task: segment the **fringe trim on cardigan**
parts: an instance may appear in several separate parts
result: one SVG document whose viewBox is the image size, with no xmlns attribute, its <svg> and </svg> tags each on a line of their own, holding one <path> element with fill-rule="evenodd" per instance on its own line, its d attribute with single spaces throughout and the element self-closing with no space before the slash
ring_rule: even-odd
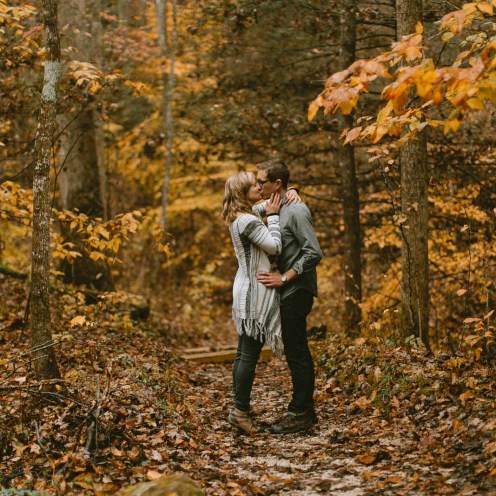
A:
<svg viewBox="0 0 496 496">
<path fill-rule="evenodd" d="M 268 332 L 267 327 L 261 322 L 255 319 L 250 319 L 240 318 L 233 315 L 233 319 L 235 323 L 237 331 L 239 335 L 245 334 L 250 337 L 266 344 L 267 344 L 278 358 L 282 357 L 284 353 L 284 347 L 282 339 L 282 334 L 275 332 Z M 278 327 L 280 330 L 280 324 Z"/>
</svg>

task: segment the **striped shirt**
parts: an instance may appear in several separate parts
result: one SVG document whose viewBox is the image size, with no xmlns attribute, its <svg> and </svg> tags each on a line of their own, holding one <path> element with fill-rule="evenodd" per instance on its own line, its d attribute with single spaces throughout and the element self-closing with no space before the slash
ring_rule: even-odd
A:
<svg viewBox="0 0 496 496">
<path fill-rule="evenodd" d="M 256 275 L 260 272 L 270 271 L 269 255 L 279 255 L 282 247 L 278 215 L 268 216 L 267 227 L 258 216 L 251 214 L 241 214 L 229 227 L 239 267 L 235 279 L 233 287 L 233 318 L 239 335 L 244 334 L 264 342 L 277 354 L 281 356 L 283 349 L 281 327 L 279 292 L 275 289 L 266 287 L 257 281 Z"/>
</svg>

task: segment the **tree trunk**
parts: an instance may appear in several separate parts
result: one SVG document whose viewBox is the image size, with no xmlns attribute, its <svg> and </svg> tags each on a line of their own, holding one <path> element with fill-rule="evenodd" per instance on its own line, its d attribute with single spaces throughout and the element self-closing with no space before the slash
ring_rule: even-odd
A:
<svg viewBox="0 0 496 496">
<path fill-rule="evenodd" d="M 428 269 L 428 188 L 427 165 L 427 142 L 425 130 L 415 140 L 405 144 L 400 151 L 402 220 L 401 229 L 403 242 L 402 247 L 402 306 L 401 318 L 403 335 L 407 337 L 413 335 L 421 339 L 425 346 L 429 348 L 429 292 Z M 414 32 L 417 22 L 422 22 L 422 0 L 396 0 L 397 39 Z"/>
<path fill-rule="evenodd" d="M 105 136 L 103 125 L 104 121 L 104 101 L 100 105 L 93 109 L 93 122 L 97 164 L 99 176 L 100 194 L 100 200 L 102 208 L 103 219 L 108 221 L 111 215 L 109 209 L 108 171 L 107 164 L 107 154 Z M 91 7 L 93 14 L 93 19 L 91 24 L 92 44 L 92 51 L 91 58 L 99 69 L 105 69 L 102 45 L 103 33 L 103 28 L 100 14 L 103 9 L 102 0 L 93 0 Z"/>
<path fill-rule="evenodd" d="M 355 153 L 353 145 L 347 144 L 341 151 L 339 159 L 341 178 L 344 224 L 343 257 L 345 280 L 345 310 L 344 323 L 347 333 L 352 335 L 359 331 L 359 325 L 361 321 L 361 312 L 360 305 L 362 296 L 361 277 L 361 243 L 359 209 L 359 197 L 357 181 L 355 170 Z M 341 34 L 340 65 L 343 70 L 355 61 L 356 34 L 356 0 L 343 0 L 341 10 Z M 354 120 L 352 115 L 341 115 L 340 119 L 343 128 L 352 128 Z"/>
<path fill-rule="evenodd" d="M 46 56 L 44 66 L 44 77 L 38 125 L 35 141 L 35 151 L 33 175 L 33 222 L 32 245 L 31 294 L 30 303 L 31 343 L 34 350 L 34 367 L 37 377 L 43 380 L 59 378 L 60 375 L 52 343 L 49 295 L 50 251 L 50 166 L 52 139 L 56 123 L 56 111 L 57 97 L 56 90 L 60 72 L 60 44 L 57 20 L 57 0 L 43 0 L 43 10 L 46 41 Z"/>
<path fill-rule="evenodd" d="M 173 157 L 173 125 L 172 106 L 174 93 L 175 73 L 175 54 L 177 34 L 177 4 L 176 0 L 172 0 L 172 17 L 173 17 L 170 49 L 167 39 L 166 12 L 166 7 L 165 0 L 156 0 L 157 25 L 158 29 L 158 41 L 163 59 L 163 82 L 164 86 L 163 95 L 163 110 L 166 154 L 165 156 L 164 178 L 162 196 L 162 205 L 161 226 L 165 230 L 167 209 L 169 200 L 170 182 Z M 169 58 L 169 73 L 167 73 L 166 62 Z"/>
<path fill-rule="evenodd" d="M 61 207 L 66 210 L 76 210 L 91 217 L 105 218 L 108 214 L 107 203 L 105 154 L 100 113 L 87 104 L 61 135 L 59 158 L 61 169 L 58 179 Z M 65 41 L 65 45 L 75 47 L 78 51 L 70 52 L 74 60 L 96 63 L 95 45 L 98 41 L 93 42 L 86 35 L 96 28 L 91 21 L 98 11 L 98 2 L 90 2 L 90 0 L 68 0 L 60 8 L 60 18 L 62 24 L 77 28 L 78 33 L 69 28 L 70 38 Z M 72 264 L 65 263 L 63 267 L 66 283 L 81 284 L 101 290 L 113 290 L 111 273 L 107 263 L 90 259 L 83 244 L 76 233 L 65 233 L 67 240 L 75 244 L 82 257 L 78 257 Z M 93 37 L 100 35 L 98 28 Z"/>
<path fill-rule="evenodd" d="M 129 0 L 118 0 L 118 15 L 119 17 L 124 23 L 126 26 L 129 22 Z"/>
</svg>

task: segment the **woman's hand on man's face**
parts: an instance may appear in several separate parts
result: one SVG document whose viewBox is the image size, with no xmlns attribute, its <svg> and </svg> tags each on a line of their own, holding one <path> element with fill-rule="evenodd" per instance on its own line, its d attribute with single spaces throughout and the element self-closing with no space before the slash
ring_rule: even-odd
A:
<svg viewBox="0 0 496 496">
<path fill-rule="evenodd" d="M 267 203 L 266 209 L 266 213 L 267 215 L 272 214 L 278 214 L 280 210 L 281 206 L 281 198 L 279 193 L 272 193 L 271 197 L 270 198 Z"/>
</svg>

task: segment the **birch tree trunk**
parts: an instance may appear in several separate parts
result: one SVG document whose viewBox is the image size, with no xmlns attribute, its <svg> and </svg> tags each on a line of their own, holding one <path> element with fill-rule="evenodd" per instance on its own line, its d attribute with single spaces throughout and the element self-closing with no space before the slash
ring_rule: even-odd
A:
<svg viewBox="0 0 496 496">
<path fill-rule="evenodd" d="M 402 247 L 402 295 L 401 312 L 402 332 L 405 337 L 413 335 L 421 339 L 424 344 L 429 348 L 429 297 L 428 264 L 428 188 L 427 165 L 427 143 L 425 129 L 416 139 L 404 145 L 400 150 L 402 220 L 401 229 L 403 242 Z M 396 0 L 397 40 L 403 36 L 415 32 L 416 22 L 422 22 L 422 0 Z"/>
<path fill-rule="evenodd" d="M 344 146 L 340 154 L 339 161 L 341 176 L 344 225 L 344 250 L 343 257 L 345 280 L 345 310 L 344 323 L 346 331 L 350 334 L 358 332 L 361 319 L 361 312 L 360 305 L 362 296 L 361 277 L 361 243 L 359 209 L 359 197 L 355 166 L 355 154 L 354 147 L 349 144 Z M 355 61 L 356 36 L 356 0 L 343 0 L 341 7 L 341 27 L 340 38 L 341 42 L 340 57 L 340 66 L 343 70 Z M 341 115 L 341 128 L 352 128 L 354 121 L 353 115 Z"/>
<path fill-rule="evenodd" d="M 174 92 L 175 76 L 175 55 L 177 36 L 177 4 L 176 0 L 172 0 L 172 30 L 170 47 L 167 40 L 166 9 L 165 0 L 156 0 L 157 25 L 158 29 L 158 41 L 163 61 L 163 110 L 165 143 L 166 151 L 165 156 L 164 177 L 162 195 L 162 206 L 161 225 L 164 230 L 166 225 L 167 209 L 169 198 L 171 173 L 173 158 L 173 135 L 174 131 L 173 124 L 172 108 Z M 167 74 L 167 69 L 166 62 L 169 58 L 169 71 Z"/>
<path fill-rule="evenodd" d="M 31 286 L 30 311 L 31 331 L 31 343 L 34 350 L 34 368 L 38 379 L 53 379 L 61 377 L 59 371 L 52 343 L 49 295 L 50 247 L 50 166 L 52 139 L 56 123 L 57 86 L 60 72 L 60 42 L 59 38 L 56 0 L 43 0 L 43 9 L 46 44 L 46 57 L 44 65 L 44 77 L 37 131 L 35 141 L 35 151 L 33 177 L 33 220 Z"/>
</svg>

